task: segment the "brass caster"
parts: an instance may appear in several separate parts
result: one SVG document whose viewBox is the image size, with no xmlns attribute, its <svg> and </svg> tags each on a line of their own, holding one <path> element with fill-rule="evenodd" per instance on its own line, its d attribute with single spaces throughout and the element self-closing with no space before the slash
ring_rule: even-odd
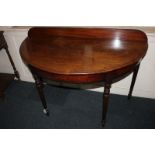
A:
<svg viewBox="0 0 155 155">
<path fill-rule="evenodd" d="M 49 111 L 47 109 L 43 109 L 43 113 L 48 116 L 49 116 Z"/>
</svg>

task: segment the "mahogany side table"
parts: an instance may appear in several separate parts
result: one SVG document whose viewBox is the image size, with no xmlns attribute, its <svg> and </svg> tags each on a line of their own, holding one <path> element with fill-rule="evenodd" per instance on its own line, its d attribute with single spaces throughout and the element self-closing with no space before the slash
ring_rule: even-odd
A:
<svg viewBox="0 0 155 155">
<path fill-rule="evenodd" d="M 103 127 L 105 123 L 108 106 L 110 90 L 112 83 L 119 81 L 133 72 L 133 76 L 128 97 L 130 99 L 132 95 L 133 88 L 135 83 L 140 64 L 147 51 L 148 46 L 147 37 L 145 33 L 139 30 L 127 29 L 98 28 L 84 27 L 35 27 L 30 29 L 28 33 L 28 37 L 22 42 L 20 49 L 20 53 L 22 58 L 25 63 L 29 68 L 35 80 L 36 86 L 44 109 L 44 113 L 48 115 L 49 114 L 44 94 L 43 93 L 43 83 L 44 79 L 62 82 L 78 84 L 84 84 L 100 82 L 104 82 L 103 104 L 102 123 Z"/>
</svg>

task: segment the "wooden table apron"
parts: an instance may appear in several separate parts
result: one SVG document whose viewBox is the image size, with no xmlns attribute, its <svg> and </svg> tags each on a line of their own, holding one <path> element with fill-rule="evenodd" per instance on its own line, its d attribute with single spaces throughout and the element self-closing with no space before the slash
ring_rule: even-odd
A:
<svg viewBox="0 0 155 155">
<path fill-rule="evenodd" d="M 134 86 L 139 68 L 141 60 L 145 56 L 148 46 L 146 34 L 141 31 L 137 30 L 120 29 L 100 28 L 88 28 L 54 27 L 37 27 L 29 30 L 28 36 L 23 42 L 20 48 L 20 53 L 23 60 L 30 70 L 34 77 L 37 89 L 44 108 L 44 113 L 48 115 L 49 113 L 43 91 L 43 80 L 46 79 L 50 80 L 70 83 L 83 84 L 100 82 L 104 82 L 103 105 L 102 122 L 103 127 L 105 123 L 108 106 L 111 84 L 120 80 L 127 76 L 133 72 L 133 76 L 128 96 L 130 100 Z"/>
</svg>

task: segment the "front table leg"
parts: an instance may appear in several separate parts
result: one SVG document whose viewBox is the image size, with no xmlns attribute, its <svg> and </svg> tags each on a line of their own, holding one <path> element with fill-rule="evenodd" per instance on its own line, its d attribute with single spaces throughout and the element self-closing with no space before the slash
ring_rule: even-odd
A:
<svg viewBox="0 0 155 155">
<path fill-rule="evenodd" d="M 108 108 L 109 98 L 110 92 L 111 84 L 107 83 L 105 83 L 103 97 L 103 106 L 102 119 L 102 127 L 104 127 L 106 119 L 106 116 Z"/>
<path fill-rule="evenodd" d="M 33 74 L 35 81 L 36 87 L 39 95 L 44 109 L 43 108 L 44 115 L 45 113 L 48 117 L 49 116 L 49 112 L 47 108 L 46 100 L 43 92 L 43 85 L 44 87 L 43 83 L 42 78 L 38 76 L 35 74 Z"/>
</svg>

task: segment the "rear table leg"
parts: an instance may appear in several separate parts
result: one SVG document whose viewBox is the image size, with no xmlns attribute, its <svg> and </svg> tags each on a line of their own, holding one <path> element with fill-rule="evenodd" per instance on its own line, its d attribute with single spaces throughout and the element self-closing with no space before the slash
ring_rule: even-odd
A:
<svg viewBox="0 0 155 155">
<path fill-rule="evenodd" d="M 137 66 L 136 67 L 134 70 L 131 84 L 128 96 L 128 99 L 131 99 L 133 90 L 137 76 L 139 70 L 140 64 Z"/>
</svg>

